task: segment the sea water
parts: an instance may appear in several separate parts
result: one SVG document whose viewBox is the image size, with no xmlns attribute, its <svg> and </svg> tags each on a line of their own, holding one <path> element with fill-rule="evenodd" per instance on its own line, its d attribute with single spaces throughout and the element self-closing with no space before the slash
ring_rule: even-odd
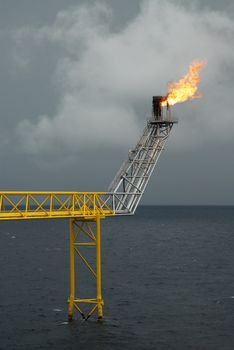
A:
<svg viewBox="0 0 234 350">
<path fill-rule="evenodd" d="M 102 277 L 103 297 L 105 302 L 103 322 L 97 322 L 94 316 L 85 322 L 75 313 L 73 322 L 67 323 L 67 298 L 69 294 L 69 229 L 68 220 L 56 220 L 0 222 L 0 349 L 31 349 L 160 349 L 213 349 L 234 349 L 234 207 L 221 207 L 145 206 L 139 208 L 134 217 L 110 218 L 102 221 Z M 77 261 L 77 294 L 81 297 L 95 297 L 95 290 L 92 295 L 92 277 Z M 90 249 L 87 253 L 93 263 L 93 253 Z"/>
</svg>

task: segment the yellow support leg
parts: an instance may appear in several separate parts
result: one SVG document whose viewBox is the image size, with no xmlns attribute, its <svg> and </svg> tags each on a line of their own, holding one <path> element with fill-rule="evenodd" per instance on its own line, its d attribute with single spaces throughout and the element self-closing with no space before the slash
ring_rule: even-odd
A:
<svg viewBox="0 0 234 350">
<path fill-rule="evenodd" d="M 91 219 L 70 219 L 70 296 L 68 300 L 68 316 L 69 320 L 72 320 L 73 314 L 73 310 L 76 309 L 86 321 L 97 309 L 98 320 L 102 320 L 103 316 L 103 307 L 104 303 L 102 298 L 101 285 L 101 226 L 100 228 L 101 219 L 98 213 L 95 218 Z M 88 298 L 82 299 L 75 297 L 75 255 L 81 259 L 81 260 L 95 279 L 96 285 L 96 298 Z M 93 268 L 83 254 L 84 247 L 95 247 L 96 259 L 96 269 Z M 91 308 L 87 314 L 82 311 L 81 305 L 85 305 L 90 304 Z M 91 228 L 94 223 L 96 227 L 96 231 Z"/>
<path fill-rule="evenodd" d="M 97 300 L 98 318 L 100 320 L 102 320 L 103 316 L 103 303 L 101 287 L 101 238 L 100 221 L 100 217 L 101 216 L 97 215 L 96 220 L 96 272 L 97 278 L 96 276 L 97 285 L 96 283 L 97 289 Z"/>
<path fill-rule="evenodd" d="M 69 221 L 70 231 L 70 292 L 68 312 L 68 319 L 72 321 L 74 305 L 75 291 L 75 260 L 74 243 L 75 239 L 74 234 L 74 219 L 70 219 Z"/>
</svg>

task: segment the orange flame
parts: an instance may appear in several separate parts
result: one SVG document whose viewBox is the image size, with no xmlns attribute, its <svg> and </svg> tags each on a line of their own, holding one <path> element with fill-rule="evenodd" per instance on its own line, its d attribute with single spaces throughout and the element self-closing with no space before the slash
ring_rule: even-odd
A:
<svg viewBox="0 0 234 350">
<path fill-rule="evenodd" d="M 197 92 L 198 84 L 200 80 L 199 75 L 200 70 L 206 66 L 207 62 L 206 60 L 202 61 L 195 61 L 189 66 L 189 70 L 187 74 L 181 79 L 177 82 L 172 82 L 168 84 L 168 92 L 167 96 L 165 100 L 161 102 L 162 107 L 168 105 L 166 104 L 173 105 L 179 103 L 185 102 L 189 99 L 197 99 L 202 97 L 202 94 L 199 92 Z"/>
</svg>

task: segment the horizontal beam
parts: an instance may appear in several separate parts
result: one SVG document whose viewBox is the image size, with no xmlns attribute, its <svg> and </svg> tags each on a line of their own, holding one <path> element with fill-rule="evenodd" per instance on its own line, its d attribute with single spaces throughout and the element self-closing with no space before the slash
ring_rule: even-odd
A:
<svg viewBox="0 0 234 350">
<path fill-rule="evenodd" d="M 94 220 L 98 214 L 102 218 L 117 215 L 131 215 L 128 209 L 119 211 L 116 209 L 121 201 L 121 197 L 126 195 L 131 196 L 139 196 L 141 193 L 133 193 L 132 191 L 120 192 L 60 192 L 38 191 L 31 191 L 27 192 L 23 191 L 2 191 L 0 194 L 0 221 L 5 220 L 19 220 L 42 219 L 69 218 L 87 219 Z"/>
<path fill-rule="evenodd" d="M 69 218 L 76 217 L 81 219 L 84 218 L 94 218 L 98 215 L 105 217 L 114 215 L 113 206 L 114 195 L 109 194 L 105 192 L 48 192 L 34 191 L 30 192 L 16 191 L 4 191 L 0 193 L 0 220 L 15 220 L 59 218 Z"/>
</svg>

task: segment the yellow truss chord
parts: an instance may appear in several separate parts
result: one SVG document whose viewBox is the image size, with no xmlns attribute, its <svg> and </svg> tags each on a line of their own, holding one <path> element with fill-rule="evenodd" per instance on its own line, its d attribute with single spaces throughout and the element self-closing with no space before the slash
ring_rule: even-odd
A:
<svg viewBox="0 0 234 350">
<path fill-rule="evenodd" d="M 113 197 L 105 192 L 25 192 L 0 192 L 0 220 L 38 219 L 59 218 L 70 218 L 74 217 L 85 218 L 94 218 L 98 215 L 106 217 L 107 216 L 113 216 L 114 214 L 112 207 Z"/>
</svg>

